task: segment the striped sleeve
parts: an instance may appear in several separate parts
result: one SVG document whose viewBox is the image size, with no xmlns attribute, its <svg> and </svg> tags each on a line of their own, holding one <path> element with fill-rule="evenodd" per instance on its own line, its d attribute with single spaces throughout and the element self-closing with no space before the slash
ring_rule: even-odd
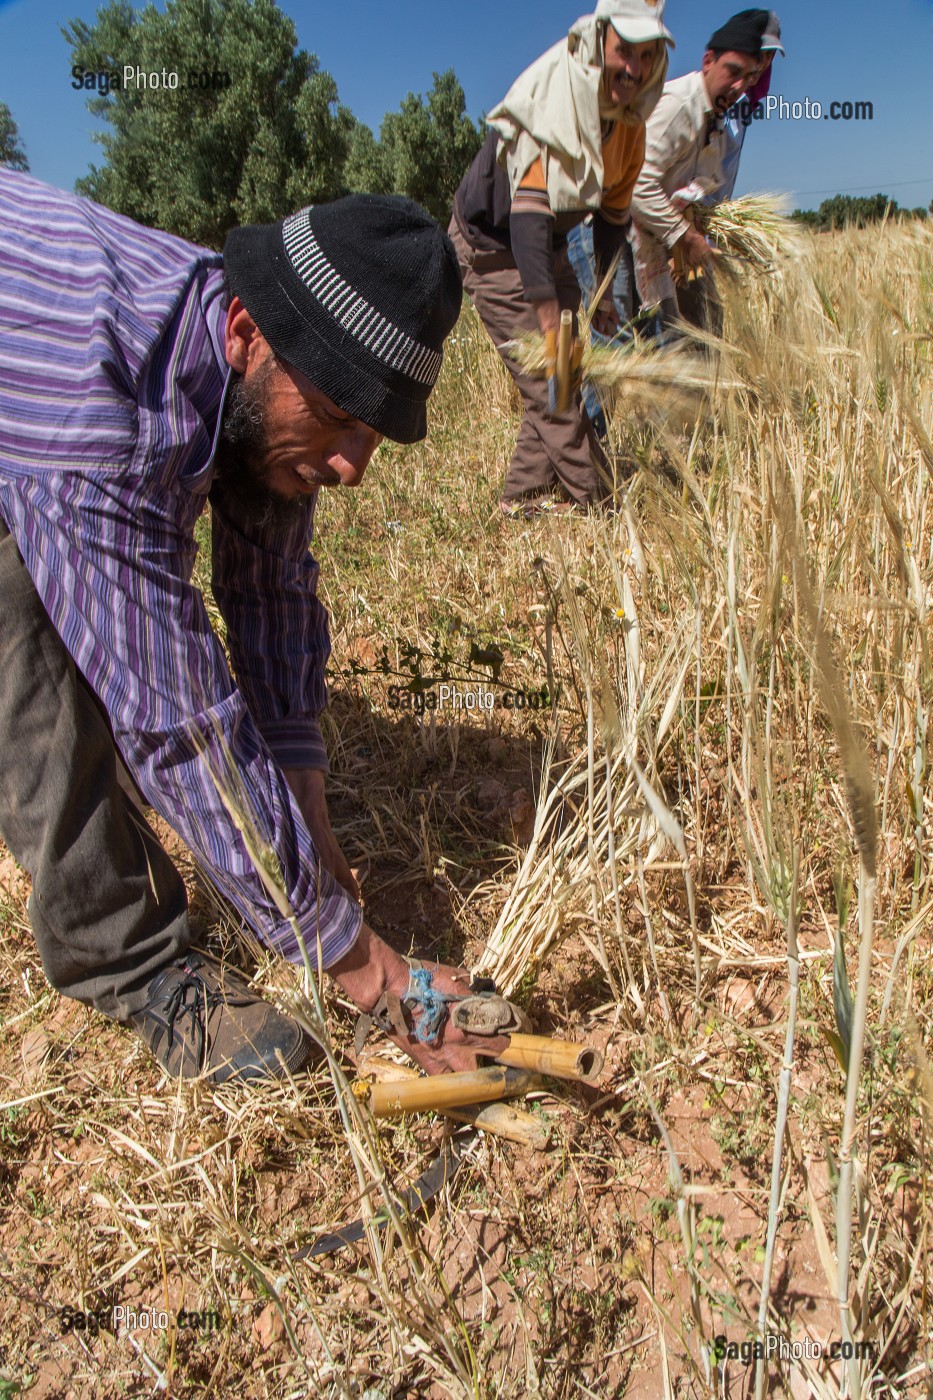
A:
<svg viewBox="0 0 933 1400">
<path fill-rule="evenodd" d="M 553 300 L 557 295 L 554 273 L 554 219 L 547 190 L 542 157 L 538 156 L 526 171 L 512 199 L 509 222 L 510 238 L 513 255 L 521 278 L 524 298 L 530 302 Z"/>
<path fill-rule="evenodd" d="M 361 927 L 361 910 L 324 868 L 279 764 L 324 759 L 316 716 L 325 700 L 323 671 L 328 649 L 326 613 L 316 599 L 316 567 L 307 550 L 310 519 L 275 551 L 221 519 L 221 576 L 240 684 L 235 684 L 192 574 L 197 548 L 193 531 L 205 501 L 225 375 L 221 257 L 21 175 L 0 168 L 0 508 L 56 631 L 106 711 L 119 749 L 142 793 L 198 857 L 219 887 L 265 942 L 296 962 L 301 954 L 291 925 L 271 902 L 238 826 L 212 780 L 211 770 L 234 780 L 278 869 L 302 939 L 327 968 L 349 952 Z M 211 767 L 199 756 L 191 736 L 196 729 L 210 747 Z"/>
<path fill-rule="evenodd" d="M 135 517 L 133 483 L 111 476 L 48 474 L 22 479 L 16 497 L 2 494 L 3 510 L 53 625 L 107 711 L 119 751 L 145 797 L 208 867 L 220 889 L 268 945 L 293 961 L 301 960 L 297 938 L 266 892 L 241 834 L 211 776 L 212 771 L 240 792 L 263 844 L 271 851 L 313 962 L 319 942 L 324 968 L 344 957 L 358 936 L 363 914 L 320 862 L 285 778 L 262 737 L 241 689 L 234 685 L 199 590 L 180 575 L 185 543 L 165 516 L 135 498 L 135 516 L 147 520 L 144 538 L 126 524 Z M 193 730 L 208 744 L 209 762 L 197 752 Z"/>
<path fill-rule="evenodd" d="M 245 518 L 237 504 L 216 481 L 210 492 L 212 512 L 212 590 L 224 619 L 234 675 L 261 733 L 277 761 L 284 767 L 313 768 L 328 771 L 327 755 L 317 718 L 328 703 L 324 673 L 330 647 L 327 611 L 317 597 L 318 566 L 309 551 L 313 529 L 314 497 L 305 513 L 288 525 L 261 526 Z"/>
<path fill-rule="evenodd" d="M 512 199 L 511 214 L 529 213 L 553 217 L 545 176 L 542 157 L 538 156 L 533 162 L 523 177 Z"/>
</svg>

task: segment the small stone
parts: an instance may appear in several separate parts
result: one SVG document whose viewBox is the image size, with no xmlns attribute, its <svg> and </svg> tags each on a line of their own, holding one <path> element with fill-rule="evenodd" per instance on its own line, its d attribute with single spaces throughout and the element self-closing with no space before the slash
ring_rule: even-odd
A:
<svg viewBox="0 0 933 1400">
<path fill-rule="evenodd" d="M 491 778 L 485 778 L 478 782 L 476 791 L 477 801 L 479 805 L 484 811 L 491 812 L 501 804 L 507 793 L 507 788 L 501 781 Z"/>
<path fill-rule="evenodd" d="M 24 1077 L 27 1083 L 34 1084 L 41 1076 L 52 1043 L 42 1030 L 32 1030 L 25 1034 L 21 1043 L 21 1052 L 24 1068 Z"/>
<path fill-rule="evenodd" d="M 524 845 L 530 842 L 533 836 L 535 820 L 535 806 L 526 790 L 521 788 L 514 792 L 509 804 L 509 817 L 511 822 L 514 840 L 518 844 Z"/>
<path fill-rule="evenodd" d="M 285 1332 L 284 1323 L 278 1308 L 274 1303 L 269 1303 L 263 1310 L 253 1326 L 251 1333 L 252 1340 L 264 1351 L 268 1351 L 273 1345 L 283 1337 Z"/>
</svg>

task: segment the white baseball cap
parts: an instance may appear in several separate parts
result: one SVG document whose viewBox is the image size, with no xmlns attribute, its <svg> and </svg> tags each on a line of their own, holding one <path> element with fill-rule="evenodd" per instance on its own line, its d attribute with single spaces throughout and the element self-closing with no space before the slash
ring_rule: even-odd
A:
<svg viewBox="0 0 933 1400">
<path fill-rule="evenodd" d="M 621 38 L 631 43 L 643 43 L 662 38 L 673 48 L 674 42 L 672 35 L 662 23 L 664 0 L 599 0 L 594 13 L 595 18 L 609 22 Z"/>
</svg>

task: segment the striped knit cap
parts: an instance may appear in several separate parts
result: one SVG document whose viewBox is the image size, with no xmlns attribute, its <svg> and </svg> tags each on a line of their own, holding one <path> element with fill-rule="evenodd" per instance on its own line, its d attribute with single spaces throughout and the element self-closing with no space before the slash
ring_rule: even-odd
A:
<svg viewBox="0 0 933 1400">
<path fill-rule="evenodd" d="M 452 243 L 438 225 L 415 201 L 393 196 L 353 195 L 328 204 L 308 207 L 277 223 L 236 228 L 227 236 L 223 263 L 232 293 L 238 296 L 277 355 L 307 376 L 339 408 L 393 440 L 408 443 L 424 438 L 427 426 L 426 403 L 440 371 L 443 342 L 458 318 L 462 297 L 461 277 Z"/>
</svg>

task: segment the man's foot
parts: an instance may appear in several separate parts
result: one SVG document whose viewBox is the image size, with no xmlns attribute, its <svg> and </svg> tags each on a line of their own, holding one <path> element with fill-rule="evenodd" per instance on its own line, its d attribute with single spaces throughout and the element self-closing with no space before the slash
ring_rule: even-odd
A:
<svg viewBox="0 0 933 1400">
<path fill-rule="evenodd" d="M 215 1083 L 284 1077 L 306 1066 L 313 1046 L 299 1025 L 253 993 L 241 978 L 227 971 L 222 977 L 220 970 L 191 952 L 159 973 L 149 985 L 149 1002 L 144 1009 L 130 1018 L 130 1023 L 168 1074 L 189 1078 L 203 1074 Z"/>
</svg>

